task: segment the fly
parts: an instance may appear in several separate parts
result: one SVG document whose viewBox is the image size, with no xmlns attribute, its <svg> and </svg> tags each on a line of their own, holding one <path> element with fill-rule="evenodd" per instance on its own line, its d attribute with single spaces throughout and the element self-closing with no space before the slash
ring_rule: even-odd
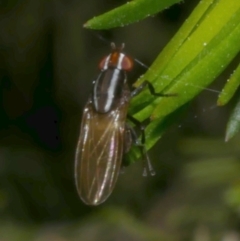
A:
<svg viewBox="0 0 240 241">
<path fill-rule="evenodd" d="M 147 80 L 132 92 L 130 90 L 127 81 L 127 77 L 126 73 L 133 68 L 133 60 L 122 52 L 124 44 L 119 48 L 116 48 L 115 44 L 111 43 L 112 52 L 101 61 L 99 65 L 101 71 L 97 78 L 93 83 L 93 89 L 91 94 L 84 109 L 80 131 L 80 135 L 77 146 L 75 160 L 75 181 L 78 193 L 83 202 L 88 205 L 98 205 L 105 201 L 112 192 L 117 180 L 122 164 L 122 160 L 123 154 L 127 153 L 132 143 L 139 145 L 146 164 L 144 170 L 144 174 L 148 170 L 152 174 L 154 173 L 144 145 L 145 140 L 144 129 L 139 121 L 127 114 L 129 103 L 131 98 L 139 93 L 144 87 L 148 86 L 151 94 L 159 96 L 172 96 L 171 94 L 166 95 L 155 93 L 153 86 Z M 141 127 L 142 135 L 141 143 L 137 142 L 137 137 L 134 131 L 126 122 L 127 119 Z"/>
</svg>

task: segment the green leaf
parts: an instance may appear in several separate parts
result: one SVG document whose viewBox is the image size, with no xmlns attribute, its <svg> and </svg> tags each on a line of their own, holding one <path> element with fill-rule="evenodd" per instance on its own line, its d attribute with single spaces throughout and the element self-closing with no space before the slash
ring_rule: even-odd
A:
<svg viewBox="0 0 240 241">
<path fill-rule="evenodd" d="M 143 80 L 147 80 L 152 82 L 157 92 L 177 94 L 177 96 L 165 98 L 163 97 L 155 98 L 151 96 L 148 90 L 144 91 L 132 100 L 130 111 L 138 120 L 143 120 L 149 117 L 154 121 L 150 123 L 146 129 L 147 141 L 147 148 L 152 147 L 157 140 L 161 137 L 162 133 L 161 125 L 164 118 L 192 99 L 214 80 L 226 67 L 237 54 L 240 49 L 240 0 L 217 0 L 213 1 L 208 0 L 201 1 L 173 39 L 160 55 L 144 76 L 138 81 L 136 85 Z"/>
<path fill-rule="evenodd" d="M 229 206 L 234 207 L 236 209 L 236 213 L 239 209 L 240 203 L 240 186 L 239 181 L 235 181 L 226 192 L 224 196 L 224 198 L 226 202 Z"/>
<path fill-rule="evenodd" d="M 108 29 L 117 27 L 121 27 L 129 24 L 138 21 L 155 14 L 176 3 L 182 0 L 134 0 L 127 3 L 106 13 L 99 16 L 91 19 L 84 24 L 84 27 L 92 29 Z"/>
<path fill-rule="evenodd" d="M 225 138 L 225 141 L 227 141 L 229 140 L 235 135 L 239 132 L 240 128 L 240 99 L 239 99 L 237 104 L 234 109 L 230 117 L 228 122 L 227 127 Z"/>
<path fill-rule="evenodd" d="M 138 79 L 134 85 L 136 87 L 141 84 L 144 80 L 148 79 L 149 80 L 154 79 L 162 75 L 162 73 L 173 57 L 184 43 L 192 32 L 195 30 L 196 26 L 198 26 L 201 21 L 201 20 L 204 15 L 210 8 L 213 2 L 209 0 L 206 1 L 201 1 L 199 5 L 194 9 L 192 13 L 182 26 L 180 30 L 179 30 L 157 58 L 152 65 L 145 74 Z M 162 77 L 160 86 L 158 90 L 161 91 L 163 90 L 165 86 L 169 84 L 168 78 L 166 78 Z"/>
<path fill-rule="evenodd" d="M 225 84 L 224 88 L 219 96 L 217 103 L 220 106 L 222 106 L 228 103 L 229 101 L 233 96 L 239 86 L 240 82 L 240 64 L 231 76 L 230 79 L 228 79 L 226 84 Z"/>
</svg>

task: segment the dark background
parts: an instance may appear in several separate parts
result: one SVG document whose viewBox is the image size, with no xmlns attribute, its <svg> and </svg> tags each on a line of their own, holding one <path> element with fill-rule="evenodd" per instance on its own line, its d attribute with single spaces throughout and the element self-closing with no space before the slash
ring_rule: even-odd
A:
<svg viewBox="0 0 240 241">
<path fill-rule="evenodd" d="M 125 3 L 125 1 L 89 0 L 54 0 L 50 1 L 44 0 L 1 0 L 0 5 L 0 165 L 0 240 L 145 240 L 218 240 L 225 237 L 238 238 L 239 221 L 237 212 L 239 200 L 238 190 L 239 152 L 239 136 L 229 143 L 224 143 L 224 132 L 229 113 L 236 100 L 232 101 L 228 107 L 215 107 L 218 94 L 206 90 L 192 103 L 186 107 L 184 112 L 154 148 L 149 152 L 157 174 L 153 177 L 142 178 L 142 164 L 138 162 L 125 169 L 125 174 L 121 175 L 111 197 L 101 206 L 92 208 L 84 205 L 77 196 L 73 176 L 74 155 L 83 107 L 91 90 L 91 82 L 98 72 L 97 65 L 101 58 L 110 52 L 109 42 L 125 43 L 127 53 L 149 66 L 159 52 L 168 42 L 194 8 L 198 1 L 185 1 L 168 9 L 161 13 L 135 24 L 113 30 L 97 32 L 83 29 L 82 25 L 90 18 Z M 210 88 L 220 90 L 236 65 L 237 59 Z M 128 79 L 133 83 L 146 69 L 136 63 L 134 68 Z"/>
</svg>

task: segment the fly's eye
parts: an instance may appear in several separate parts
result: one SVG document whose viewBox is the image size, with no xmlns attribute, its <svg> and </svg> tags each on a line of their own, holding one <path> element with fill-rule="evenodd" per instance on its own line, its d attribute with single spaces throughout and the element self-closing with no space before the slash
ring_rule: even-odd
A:
<svg viewBox="0 0 240 241">
<path fill-rule="evenodd" d="M 102 69 L 106 68 L 106 62 L 108 62 L 108 56 L 105 56 L 100 62 L 98 66 L 100 68 L 98 69 Z"/>
<path fill-rule="evenodd" d="M 130 71 L 133 67 L 133 61 L 130 57 L 126 56 L 124 56 L 122 60 L 121 65 L 122 69 L 126 71 Z"/>
</svg>

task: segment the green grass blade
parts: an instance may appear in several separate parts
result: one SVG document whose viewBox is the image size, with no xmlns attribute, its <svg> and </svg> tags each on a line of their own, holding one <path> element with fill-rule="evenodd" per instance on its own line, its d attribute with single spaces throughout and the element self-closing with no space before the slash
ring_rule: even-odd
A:
<svg viewBox="0 0 240 241">
<path fill-rule="evenodd" d="M 136 87 L 138 86 L 145 80 L 156 83 L 155 88 L 157 92 L 163 92 L 164 88 L 172 81 L 174 76 L 170 77 L 171 76 L 166 69 L 173 69 L 177 73 L 176 69 L 171 65 L 171 61 L 180 49 L 183 44 L 188 40 L 190 35 L 196 30 L 196 26 L 200 26 L 199 25 L 204 17 L 211 9 L 214 5 L 212 0 L 203 0 L 193 11 L 192 13 L 169 43 L 160 54 L 145 74 L 138 79 L 134 85 Z M 142 116 L 138 116 L 139 120 L 143 120 L 149 116 L 153 109 L 149 104 L 155 99 L 150 95 L 148 91 L 144 91 L 136 97 L 131 101 L 130 112 L 133 114 L 141 110 L 145 107 L 148 106 L 145 110 L 147 114 Z M 174 63 L 178 64 L 178 60 Z M 183 60 L 180 61 L 183 62 Z"/>
<path fill-rule="evenodd" d="M 213 1 L 205 1 L 199 4 L 188 19 L 195 19 L 195 26 L 186 22 L 170 43 L 171 47 L 167 46 L 147 72 L 136 85 L 138 85 L 142 80 L 147 79 L 154 84 L 157 92 L 168 93 L 174 93 L 179 96 L 166 98 L 162 97 L 156 98 L 152 97 L 148 90 L 142 92 L 131 101 L 131 113 L 139 120 L 143 120 L 151 116 L 152 122 L 146 127 L 146 143 L 147 149 L 151 148 L 161 136 L 166 129 L 166 116 L 174 112 L 184 105 L 192 99 L 215 79 L 226 67 L 237 54 L 240 49 L 240 1 L 234 0 L 230 2 L 227 0 L 217 0 Z M 204 8 L 201 4 L 205 3 Z"/>
<path fill-rule="evenodd" d="M 225 141 L 228 141 L 238 133 L 240 129 L 240 99 L 239 99 L 237 104 L 234 109 L 230 117 L 228 122 L 227 127 L 225 138 Z"/>
<path fill-rule="evenodd" d="M 205 50 L 200 53 L 184 70 L 176 79 L 174 85 L 169 88 L 169 92 L 174 93 L 179 93 L 178 100 L 172 99 L 168 101 L 168 108 L 167 112 L 161 107 L 166 103 L 166 99 L 161 99 L 154 110 L 152 114 L 153 119 L 166 115 L 168 111 L 172 111 L 176 109 L 193 98 L 214 80 L 226 67 L 237 54 L 240 49 L 239 38 L 240 40 L 240 9 L 235 16 L 237 16 L 231 23 L 227 24 L 219 34 L 208 45 Z M 235 24 L 235 21 L 238 21 L 238 24 Z"/>
<path fill-rule="evenodd" d="M 191 15 L 189 17 L 184 23 L 181 28 L 175 35 L 151 66 L 146 73 L 142 76 L 135 82 L 134 86 L 136 87 L 140 85 L 144 80 L 153 80 L 159 76 L 160 76 L 163 71 L 176 53 L 183 44 L 187 39 L 200 23 L 202 19 L 205 15 L 211 8 L 213 4 L 213 0 L 203 0 L 193 11 Z M 161 86 L 159 87 L 158 91 L 162 91 L 166 84 L 161 82 Z M 164 82 L 164 77 L 162 77 L 162 81 Z"/>
<path fill-rule="evenodd" d="M 238 65 L 237 69 L 234 71 L 230 78 L 230 79 L 227 80 L 227 82 L 224 87 L 218 99 L 217 104 L 220 106 L 222 106 L 228 103 L 230 99 L 231 99 L 238 88 L 240 84 L 240 65 Z"/>
<path fill-rule="evenodd" d="M 101 15 L 93 18 L 88 21 L 84 24 L 84 27 L 97 30 L 104 29 L 108 29 L 117 27 L 121 27 L 138 21 L 155 14 L 176 3 L 180 2 L 180 0 L 133 0 L 121 6 Z"/>
<path fill-rule="evenodd" d="M 203 86 L 205 86 L 213 80 L 224 68 L 236 54 L 240 50 L 229 49 L 230 46 L 228 41 L 237 43 L 240 38 L 240 23 L 237 28 L 229 36 L 228 40 L 223 41 L 223 43 L 219 45 L 217 51 L 210 52 L 210 54 L 207 61 L 202 61 L 194 68 L 185 75 L 184 76 L 185 80 L 185 85 L 184 82 L 178 82 L 179 84 L 174 85 L 170 92 L 178 91 L 183 94 L 175 98 L 162 98 L 161 105 L 162 105 L 160 110 L 159 105 L 153 113 L 154 116 L 155 112 L 157 116 L 162 115 L 162 116 L 166 115 L 176 109 L 180 106 L 188 101 L 201 91 L 201 89 L 195 88 L 188 88 L 186 84 L 193 83 L 192 85 L 198 84 L 200 80 L 204 79 L 205 83 Z M 148 149 L 161 137 L 161 133 L 154 133 L 154 136 L 149 135 L 149 140 Z M 151 123 L 146 130 L 148 136 L 148 131 L 156 127 L 161 122 L 161 118 Z M 223 63 L 218 61 L 220 59 L 229 54 L 228 58 L 226 58 L 226 62 Z M 211 66 L 209 73 L 206 74 L 203 70 L 209 68 Z M 190 82 L 191 78 L 194 78 L 194 82 Z M 209 64 L 214 62 L 215 66 Z"/>
<path fill-rule="evenodd" d="M 222 71 L 238 52 L 240 47 L 239 40 L 240 5 L 240 1 L 231 1 L 231 5 L 228 0 L 220 0 L 207 11 L 204 15 L 204 19 L 202 19 L 198 27 L 188 38 L 178 50 L 176 54 L 169 60 L 165 63 L 163 58 L 162 63 L 157 60 L 160 69 L 162 64 L 166 67 L 157 78 L 154 73 L 147 79 L 153 82 L 157 92 L 160 92 L 165 86 L 165 92 L 178 94 L 179 96 L 175 98 L 161 98 L 155 99 L 146 91 L 135 98 L 132 102 L 131 112 L 134 113 L 140 109 L 142 109 L 134 116 L 141 120 L 148 118 L 152 114 L 152 119 L 163 117 L 176 109 L 194 97 L 205 87 L 214 80 L 215 77 L 222 72 Z M 221 21 L 215 19 L 221 14 Z M 161 59 L 161 54 L 159 58 Z"/>
</svg>

